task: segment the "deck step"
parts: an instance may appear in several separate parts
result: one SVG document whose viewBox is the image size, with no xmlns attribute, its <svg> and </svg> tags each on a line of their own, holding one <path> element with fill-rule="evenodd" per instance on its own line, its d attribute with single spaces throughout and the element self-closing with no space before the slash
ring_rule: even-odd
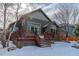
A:
<svg viewBox="0 0 79 59">
<path fill-rule="evenodd" d="M 40 47 L 51 47 L 51 44 L 50 43 L 46 41 L 42 41 L 40 44 Z"/>
<path fill-rule="evenodd" d="M 51 45 L 49 44 L 40 44 L 40 47 L 51 47 Z"/>
</svg>

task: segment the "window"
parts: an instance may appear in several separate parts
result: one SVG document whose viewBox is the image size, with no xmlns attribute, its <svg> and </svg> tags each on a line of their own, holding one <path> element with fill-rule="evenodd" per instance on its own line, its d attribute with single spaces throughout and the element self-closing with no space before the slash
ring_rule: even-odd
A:
<svg viewBox="0 0 79 59">
<path fill-rule="evenodd" d="M 29 22 L 27 24 L 27 29 L 32 31 L 33 32 L 37 34 L 41 34 L 41 25 L 39 23 Z"/>
<path fill-rule="evenodd" d="M 35 33 L 36 34 L 40 33 L 39 32 L 39 28 L 37 27 L 31 26 L 31 31 Z"/>
</svg>

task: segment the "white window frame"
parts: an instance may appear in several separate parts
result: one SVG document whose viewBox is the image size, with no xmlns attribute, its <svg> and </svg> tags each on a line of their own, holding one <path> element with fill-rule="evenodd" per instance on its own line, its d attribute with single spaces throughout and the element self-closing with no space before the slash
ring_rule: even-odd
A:
<svg viewBox="0 0 79 59">
<path fill-rule="evenodd" d="M 27 22 L 27 24 L 34 24 L 39 25 L 39 27 L 37 26 L 33 26 L 35 25 L 28 26 L 30 27 L 30 31 L 32 26 L 38 28 L 37 32 L 38 31 L 40 31 L 36 34 L 41 34 L 41 24 L 39 23 L 31 22 Z M 34 30 L 35 30 L 35 29 L 34 28 Z"/>
</svg>

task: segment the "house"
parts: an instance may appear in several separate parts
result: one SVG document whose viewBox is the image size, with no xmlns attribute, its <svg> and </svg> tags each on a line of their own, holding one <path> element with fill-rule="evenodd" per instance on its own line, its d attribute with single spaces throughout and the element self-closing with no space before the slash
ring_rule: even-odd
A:
<svg viewBox="0 0 79 59">
<path fill-rule="evenodd" d="M 68 41 L 72 40 L 77 40 L 74 38 L 74 39 L 72 37 L 75 37 L 75 29 L 76 29 L 75 25 L 67 24 L 66 26 L 64 23 L 59 25 L 60 29 L 60 33 L 64 33 L 59 35 L 64 36 L 64 40 L 66 40 L 66 35 L 67 33 L 67 37 L 71 38 L 70 37 L 73 39 L 71 39 Z"/>
<path fill-rule="evenodd" d="M 53 33 L 52 37 L 56 38 L 54 39 L 52 40 L 55 40 L 56 39 L 57 31 L 58 26 L 55 22 L 55 21 L 52 22 L 49 18 L 44 12 L 42 9 L 37 9 L 39 10 L 35 10 L 27 14 L 22 15 L 21 17 L 17 22 L 15 29 L 12 31 L 16 32 L 20 30 L 21 29 L 25 29 L 28 31 L 24 31 L 30 34 L 28 34 L 29 36 L 32 35 L 34 32 L 35 36 L 36 36 L 36 35 L 40 37 L 41 39 L 41 36 L 44 40 L 43 36 L 44 38 L 44 34 L 50 32 L 48 33 Z M 12 29 L 13 27 L 13 24 L 15 24 L 15 22 L 11 24 L 10 25 L 8 29 L 9 29 L 9 33 Z M 20 31 L 20 32 L 21 32 L 22 31 Z"/>
</svg>

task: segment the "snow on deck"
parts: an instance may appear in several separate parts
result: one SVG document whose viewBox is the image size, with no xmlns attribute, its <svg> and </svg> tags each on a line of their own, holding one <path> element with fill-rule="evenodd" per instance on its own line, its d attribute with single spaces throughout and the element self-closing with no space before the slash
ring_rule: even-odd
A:
<svg viewBox="0 0 79 59">
<path fill-rule="evenodd" d="M 54 42 L 56 43 L 51 45 L 53 46 L 50 47 L 42 48 L 35 46 L 26 46 L 20 49 L 16 48 L 18 49 L 8 52 L 5 47 L 5 49 L 0 49 L 0 55 L 9 56 L 79 56 L 79 49 L 77 49 L 70 46 L 72 46 L 76 43 L 71 42 L 73 43 L 61 42 Z"/>
</svg>

